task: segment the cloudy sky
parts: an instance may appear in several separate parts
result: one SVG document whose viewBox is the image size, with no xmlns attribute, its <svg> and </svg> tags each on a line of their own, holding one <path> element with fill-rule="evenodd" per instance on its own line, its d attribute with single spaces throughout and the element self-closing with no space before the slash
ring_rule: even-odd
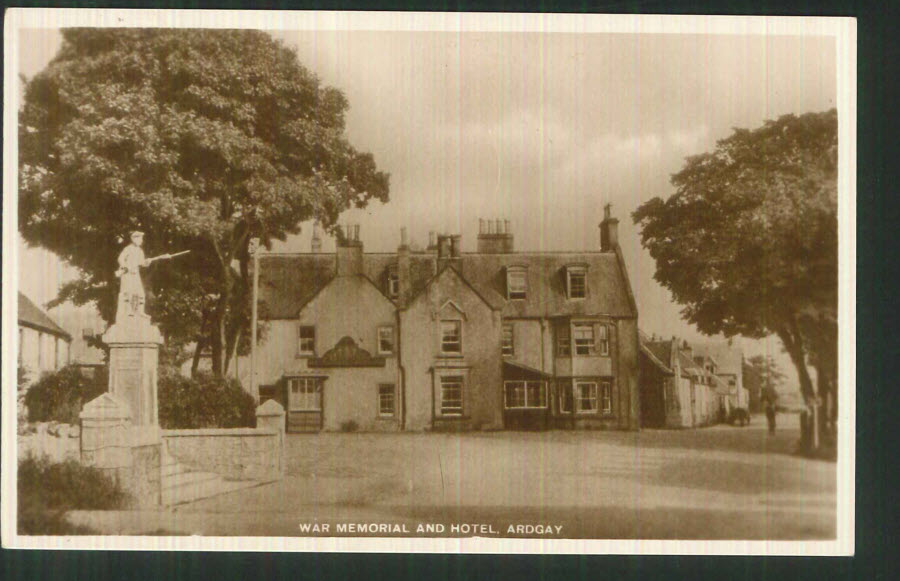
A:
<svg viewBox="0 0 900 581">
<path fill-rule="evenodd" d="M 360 149 L 373 152 L 380 168 L 391 173 L 391 202 L 347 213 L 345 221 L 359 223 L 367 251 L 390 251 L 398 246 L 400 226 L 407 226 L 412 240 L 424 245 L 429 230 L 462 233 L 464 250 L 474 250 L 479 218 L 510 219 L 518 250 L 553 250 L 595 248 L 599 245 L 598 225 L 606 202 L 620 220 L 620 238 L 638 303 L 641 328 L 648 333 L 697 339 L 702 337 L 682 320 L 668 292 L 653 281 L 654 263 L 642 247 L 629 214 L 648 198 L 671 195 L 670 175 L 680 169 L 686 156 L 708 151 L 734 127 L 755 127 L 782 114 L 825 110 L 835 106 L 835 42 L 819 37 L 704 35 L 380 32 L 278 32 L 274 35 L 297 49 L 301 61 L 327 84 L 342 89 L 351 104 L 347 120 L 349 139 Z M 59 282 L 72 275 L 42 252 L 19 245 L 27 264 L 42 267 L 21 270 L 21 288 L 38 302 L 51 299 Z M 22 34 L 21 72 L 29 77 L 43 68 L 60 46 L 56 31 L 35 31 Z M 795 377 L 777 340 L 743 343 L 748 354 L 769 352 Z M 309 250 L 309 228 L 278 250 Z"/>
</svg>

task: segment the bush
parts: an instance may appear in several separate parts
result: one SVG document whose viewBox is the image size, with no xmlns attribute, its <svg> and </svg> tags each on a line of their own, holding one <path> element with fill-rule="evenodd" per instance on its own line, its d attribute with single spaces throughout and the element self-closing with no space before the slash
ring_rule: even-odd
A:
<svg viewBox="0 0 900 581">
<path fill-rule="evenodd" d="M 251 427 L 255 427 L 255 403 L 253 397 L 243 390 L 238 381 L 232 378 L 217 378 L 210 374 L 200 374 L 193 379 L 173 373 L 162 375 L 159 380 L 159 419 L 161 427 L 165 429 L 185 429 Z"/>
<path fill-rule="evenodd" d="M 65 519 L 64 512 L 75 509 L 104 510 L 124 507 L 129 497 L 114 480 L 96 468 L 83 465 L 73 460 L 54 464 L 45 457 L 37 458 L 29 456 L 19 462 L 17 481 L 18 485 L 18 529 L 20 534 L 90 534 L 91 530 L 69 524 Z"/>
<path fill-rule="evenodd" d="M 79 414 L 84 404 L 99 396 L 107 390 L 108 374 L 105 368 L 91 377 L 86 376 L 77 367 L 69 365 L 55 372 L 46 373 L 28 389 L 24 399 L 28 412 L 28 420 L 32 422 L 56 421 L 70 424 L 79 424 Z"/>
<path fill-rule="evenodd" d="M 349 420 L 344 422 L 340 425 L 340 430 L 343 432 L 356 432 L 359 428 L 358 423 L 353 420 Z"/>
</svg>

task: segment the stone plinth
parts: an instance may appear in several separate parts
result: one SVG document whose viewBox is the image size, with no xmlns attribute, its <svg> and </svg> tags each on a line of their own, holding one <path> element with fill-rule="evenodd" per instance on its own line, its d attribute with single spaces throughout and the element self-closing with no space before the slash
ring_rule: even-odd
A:
<svg viewBox="0 0 900 581">
<path fill-rule="evenodd" d="M 105 392 L 84 406 L 80 415 L 82 423 L 81 436 L 81 460 L 83 464 L 97 467 L 110 475 L 130 494 L 134 503 L 139 506 L 157 506 L 160 502 L 160 483 L 161 439 L 158 425 L 138 426 L 133 425 L 130 406 L 122 397 Z"/>
<path fill-rule="evenodd" d="M 103 334 L 103 341 L 110 347 L 109 393 L 117 397 L 127 404 L 131 414 L 131 421 L 134 426 L 158 426 L 157 374 L 158 362 L 158 350 L 163 341 L 158 328 L 145 317 L 137 315 L 122 317 Z"/>
</svg>

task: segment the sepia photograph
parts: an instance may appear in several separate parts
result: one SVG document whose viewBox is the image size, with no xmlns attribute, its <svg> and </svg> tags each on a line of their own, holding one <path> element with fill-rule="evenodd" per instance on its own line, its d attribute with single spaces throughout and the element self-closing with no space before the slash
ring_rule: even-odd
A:
<svg viewBox="0 0 900 581">
<path fill-rule="evenodd" d="M 850 18 L 70 10 L 12 9 L 6 19 L 4 138 L 2 533 L 4 547 L 408 552 L 641 553 L 852 555 L 854 548 L 856 27 Z"/>
</svg>

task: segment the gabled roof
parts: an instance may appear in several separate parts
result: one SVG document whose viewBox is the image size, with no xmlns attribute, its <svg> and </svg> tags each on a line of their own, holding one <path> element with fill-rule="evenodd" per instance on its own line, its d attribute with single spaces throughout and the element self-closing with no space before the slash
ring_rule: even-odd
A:
<svg viewBox="0 0 900 581">
<path fill-rule="evenodd" d="M 387 302 L 393 304 L 394 302 L 384 293 L 383 289 L 379 287 L 365 275 L 358 275 L 354 276 L 335 276 L 331 278 L 313 294 L 307 298 L 297 311 L 290 318 L 298 317 L 315 299 L 331 288 L 341 288 L 344 293 L 348 294 L 344 296 L 356 296 L 365 289 L 370 288 Z"/>
<path fill-rule="evenodd" d="M 743 357 L 741 348 L 735 344 L 729 345 L 727 341 L 721 342 L 695 343 L 692 345 L 695 355 L 704 355 L 713 358 L 718 366 L 718 373 L 740 376 L 742 373 L 742 365 Z"/>
<path fill-rule="evenodd" d="M 18 324 L 63 338 L 68 341 L 71 341 L 71 335 L 54 322 L 47 314 L 36 305 L 25 295 L 21 292 L 18 292 Z"/>
<path fill-rule="evenodd" d="M 500 310 L 505 302 L 503 298 L 489 288 L 485 288 L 469 280 L 454 268 L 450 266 L 447 266 L 429 280 L 420 288 L 415 291 L 405 305 L 407 306 L 413 303 L 419 295 L 423 293 L 432 285 L 445 276 L 455 276 L 467 286 L 489 307 L 493 310 Z"/>
<path fill-rule="evenodd" d="M 259 287 L 260 319 L 296 318 L 301 310 L 335 275 L 335 255 L 315 254 L 302 255 L 262 255 L 259 260 L 260 264 Z"/>
<path fill-rule="evenodd" d="M 671 366 L 671 353 L 672 341 L 653 341 L 647 338 L 643 332 L 639 333 L 641 349 L 648 359 L 664 373 L 670 375 L 675 374 Z"/>
<path fill-rule="evenodd" d="M 680 350 L 678 350 L 678 361 L 682 371 L 696 375 L 700 374 L 701 370 L 697 366 L 687 354 Z"/>
</svg>

